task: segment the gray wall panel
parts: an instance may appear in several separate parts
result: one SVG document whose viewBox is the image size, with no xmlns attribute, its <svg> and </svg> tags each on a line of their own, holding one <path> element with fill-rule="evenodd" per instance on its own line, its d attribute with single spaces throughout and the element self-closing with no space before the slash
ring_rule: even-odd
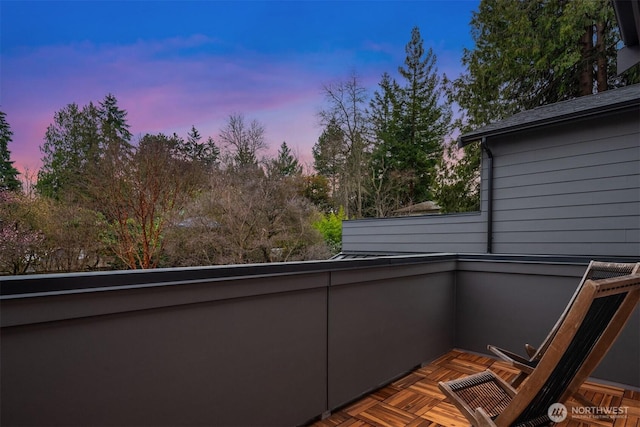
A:
<svg viewBox="0 0 640 427">
<path fill-rule="evenodd" d="M 453 311 L 455 295 L 454 271 L 440 273 L 334 287 L 330 287 L 329 302 L 329 375 L 331 379 L 329 386 L 329 408 L 339 406 L 386 383 L 425 361 L 432 360 L 453 347 Z"/>
<path fill-rule="evenodd" d="M 326 293 L 324 289 L 141 311 L 8 328 L 2 328 L 2 425 L 296 425 L 325 410 L 326 401 L 326 351 Z"/>
</svg>

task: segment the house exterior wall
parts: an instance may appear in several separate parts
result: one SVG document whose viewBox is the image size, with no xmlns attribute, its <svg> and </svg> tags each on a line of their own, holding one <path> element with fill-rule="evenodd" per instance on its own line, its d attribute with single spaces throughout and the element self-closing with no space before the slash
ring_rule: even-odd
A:
<svg viewBox="0 0 640 427">
<path fill-rule="evenodd" d="M 596 119 L 580 120 L 500 136 L 486 138 L 494 157 L 493 174 L 493 235 L 492 254 L 530 254 L 602 257 L 640 257 L 640 138 L 639 111 L 637 107 Z M 343 251 L 369 253 L 447 252 L 464 253 L 483 253 L 487 252 L 488 162 L 484 153 L 482 177 L 481 212 L 473 214 L 443 215 L 347 221 L 343 223 Z"/>
<path fill-rule="evenodd" d="M 640 257 L 640 141 L 639 110 L 591 121 L 581 121 L 493 139 L 488 141 L 494 155 L 494 238 L 493 252 L 511 254 L 520 253 L 554 255 L 620 256 Z"/>
</svg>

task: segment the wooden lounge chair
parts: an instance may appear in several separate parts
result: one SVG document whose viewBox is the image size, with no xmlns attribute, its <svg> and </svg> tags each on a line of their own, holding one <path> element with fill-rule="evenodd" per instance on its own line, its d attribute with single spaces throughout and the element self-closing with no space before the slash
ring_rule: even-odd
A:
<svg viewBox="0 0 640 427">
<path fill-rule="evenodd" d="M 628 275 L 615 278 L 585 281 L 565 317 L 540 360 L 520 389 L 516 389 L 489 370 L 464 378 L 439 384 L 440 389 L 472 424 L 477 427 L 500 426 L 533 427 L 552 423 L 548 412 L 552 404 L 566 402 L 579 388 L 601 361 L 625 325 L 640 299 L 640 275 Z"/>
<path fill-rule="evenodd" d="M 517 354 L 492 345 L 486 346 L 490 351 L 503 360 L 521 371 L 510 384 L 516 389 L 522 382 L 533 370 L 548 348 L 551 342 L 565 318 L 585 282 L 590 279 L 595 280 L 616 277 L 633 274 L 640 274 L 640 263 L 612 263 L 595 261 L 591 261 L 584 274 L 581 281 L 565 309 L 554 326 L 539 347 L 537 348 L 529 344 L 525 344 L 525 350 L 528 357 L 523 357 Z M 580 403 L 586 406 L 596 406 L 578 393 L 575 397 Z"/>
</svg>

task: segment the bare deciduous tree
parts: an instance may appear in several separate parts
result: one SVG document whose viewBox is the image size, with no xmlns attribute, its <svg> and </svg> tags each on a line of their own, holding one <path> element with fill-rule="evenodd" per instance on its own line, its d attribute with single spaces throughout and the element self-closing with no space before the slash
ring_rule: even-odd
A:
<svg viewBox="0 0 640 427">
<path fill-rule="evenodd" d="M 325 126 L 336 125 L 340 128 L 346 140 L 344 169 L 340 181 L 340 190 L 343 195 L 343 200 L 346 216 L 350 217 L 354 214 L 358 217 L 362 217 L 366 175 L 366 160 L 370 144 L 367 134 L 367 126 L 365 106 L 367 99 L 366 89 L 362 85 L 355 71 L 346 81 L 323 85 L 323 90 L 327 107 L 319 113 L 321 123 Z"/>
<path fill-rule="evenodd" d="M 225 126 L 220 132 L 219 137 L 225 148 L 230 153 L 232 165 L 240 169 L 257 165 L 258 161 L 258 154 L 268 147 L 264 138 L 265 128 L 259 121 L 253 120 L 247 124 L 242 114 L 235 114 L 230 115 Z"/>
<path fill-rule="evenodd" d="M 301 177 L 269 177 L 259 168 L 245 170 L 241 173 L 231 170 L 220 171 L 212 177 L 210 192 L 203 194 L 188 212 L 188 216 L 171 231 L 180 236 L 168 242 L 167 255 L 172 265 L 233 264 L 300 260 L 326 258 L 329 254 L 322 238 L 311 224 L 315 209 L 308 200 L 297 192 L 299 186 L 293 181 Z"/>
</svg>

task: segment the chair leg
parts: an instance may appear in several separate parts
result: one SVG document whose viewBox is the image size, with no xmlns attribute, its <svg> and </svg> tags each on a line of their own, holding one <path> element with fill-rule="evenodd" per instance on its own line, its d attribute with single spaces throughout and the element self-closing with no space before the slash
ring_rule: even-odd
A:
<svg viewBox="0 0 640 427">
<path fill-rule="evenodd" d="M 477 408 L 475 412 L 475 418 L 478 424 L 478 427 L 496 427 L 495 423 L 482 408 Z"/>
</svg>

